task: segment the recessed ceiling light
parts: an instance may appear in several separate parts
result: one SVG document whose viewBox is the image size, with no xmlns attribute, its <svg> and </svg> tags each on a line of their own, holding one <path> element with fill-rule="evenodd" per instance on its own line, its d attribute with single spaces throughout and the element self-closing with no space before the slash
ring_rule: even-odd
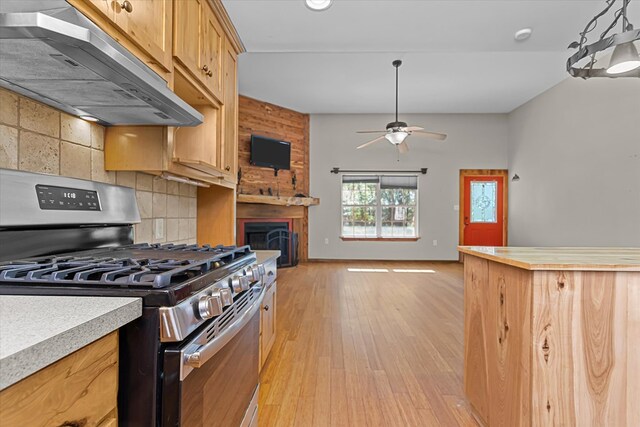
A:
<svg viewBox="0 0 640 427">
<path fill-rule="evenodd" d="M 305 0 L 305 3 L 308 8 L 315 11 L 321 11 L 325 10 L 329 8 L 333 2 L 333 0 Z"/>
<path fill-rule="evenodd" d="M 530 37 L 532 33 L 532 29 L 530 28 L 524 28 L 514 33 L 514 37 L 516 41 L 522 41 L 526 40 Z"/>
<path fill-rule="evenodd" d="M 86 115 L 81 115 L 80 118 L 87 121 L 93 122 L 97 122 L 98 120 L 97 118 L 92 116 Z"/>
</svg>

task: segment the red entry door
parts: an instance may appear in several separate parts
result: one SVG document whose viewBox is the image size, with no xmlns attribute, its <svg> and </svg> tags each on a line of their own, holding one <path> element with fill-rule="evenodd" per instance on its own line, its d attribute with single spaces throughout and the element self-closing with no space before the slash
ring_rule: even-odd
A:
<svg viewBox="0 0 640 427">
<path fill-rule="evenodd" d="M 463 244 L 471 246 L 503 246 L 504 206 L 503 207 L 504 176 L 464 176 L 464 233 Z"/>
</svg>

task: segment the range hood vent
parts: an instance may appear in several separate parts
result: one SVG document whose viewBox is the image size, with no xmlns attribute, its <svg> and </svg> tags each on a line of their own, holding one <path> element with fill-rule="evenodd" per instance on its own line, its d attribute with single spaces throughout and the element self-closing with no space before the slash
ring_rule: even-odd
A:
<svg viewBox="0 0 640 427">
<path fill-rule="evenodd" d="M 63 0 L 1 0 L 0 5 L 0 86 L 7 88 L 76 116 L 94 116 L 102 125 L 142 125 L 195 126 L 202 123 L 203 116 L 169 89 L 165 81 L 145 64 L 130 53 L 78 11 Z"/>
</svg>

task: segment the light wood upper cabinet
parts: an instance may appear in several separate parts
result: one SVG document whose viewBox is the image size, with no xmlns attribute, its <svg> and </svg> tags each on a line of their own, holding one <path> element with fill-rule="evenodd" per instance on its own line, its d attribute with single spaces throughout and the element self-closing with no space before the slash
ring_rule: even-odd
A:
<svg viewBox="0 0 640 427">
<path fill-rule="evenodd" d="M 222 88 L 223 84 L 222 63 L 224 43 L 225 39 L 224 34 L 217 19 L 208 5 L 203 8 L 202 18 L 203 16 L 203 37 L 201 45 L 201 69 L 203 72 L 205 86 L 219 99 L 221 99 Z"/>
<path fill-rule="evenodd" d="M 219 100 L 221 100 L 223 83 L 222 68 L 222 58 L 225 38 L 223 30 L 211 8 L 206 0 L 174 0 L 174 56 L 196 80 L 200 82 L 205 88 Z"/>
<path fill-rule="evenodd" d="M 237 54 L 228 42 L 225 45 L 223 63 L 223 76 L 224 80 L 223 95 L 223 124 L 224 134 L 222 143 L 221 156 L 221 167 L 224 173 L 228 175 L 231 180 L 235 179 L 237 171 L 238 149 L 238 101 L 237 78 Z"/>
<path fill-rule="evenodd" d="M 113 22 L 114 16 L 113 0 L 84 0 L 91 5 L 103 15 Z"/>
<path fill-rule="evenodd" d="M 172 32 L 172 0 L 119 0 L 114 2 L 114 23 L 137 44 L 154 58 L 167 67 L 171 66 Z"/>
<path fill-rule="evenodd" d="M 200 42 L 200 36 L 202 13 L 203 8 L 201 2 L 207 0 L 176 0 L 174 4 L 174 31 L 173 38 L 174 48 L 173 52 L 176 59 L 195 75 L 199 75 L 201 70 L 200 59 L 201 53 Z"/>
</svg>

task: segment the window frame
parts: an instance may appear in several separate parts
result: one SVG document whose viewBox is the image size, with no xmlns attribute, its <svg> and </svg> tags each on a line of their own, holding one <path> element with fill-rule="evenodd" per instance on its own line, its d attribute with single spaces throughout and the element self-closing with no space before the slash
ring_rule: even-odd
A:
<svg viewBox="0 0 640 427">
<path fill-rule="evenodd" d="M 350 173 L 341 175 L 340 180 L 339 192 L 340 208 L 339 212 L 340 218 L 340 231 L 339 236 L 341 240 L 346 241 L 416 241 L 420 239 L 419 216 L 420 186 L 420 175 L 416 174 L 386 174 L 364 173 Z M 358 236 L 345 236 L 343 233 L 344 229 L 343 220 L 343 212 L 345 207 L 372 207 L 375 205 L 343 205 L 343 177 L 346 176 L 375 176 L 379 178 L 376 184 L 375 199 L 376 218 L 376 237 Z M 383 176 L 411 176 L 416 178 L 415 201 L 415 205 L 383 205 L 381 199 L 381 181 Z M 382 208 L 389 207 L 414 208 L 415 228 L 415 232 L 414 236 L 396 236 L 382 237 Z"/>
</svg>

